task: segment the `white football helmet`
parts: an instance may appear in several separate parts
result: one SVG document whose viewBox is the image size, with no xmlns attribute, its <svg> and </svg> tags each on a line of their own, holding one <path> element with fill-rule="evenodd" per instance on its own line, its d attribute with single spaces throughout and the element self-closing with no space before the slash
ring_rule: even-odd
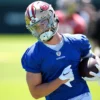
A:
<svg viewBox="0 0 100 100">
<path fill-rule="evenodd" d="M 58 26 L 58 19 L 55 14 L 54 10 L 51 5 L 45 2 L 41 1 L 36 1 L 32 3 L 27 7 L 27 8 L 25 12 L 25 20 L 27 29 L 33 34 L 31 35 L 33 35 L 41 41 L 45 42 L 51 39 L 55 34 L 57 30 Z"/>
</svg>

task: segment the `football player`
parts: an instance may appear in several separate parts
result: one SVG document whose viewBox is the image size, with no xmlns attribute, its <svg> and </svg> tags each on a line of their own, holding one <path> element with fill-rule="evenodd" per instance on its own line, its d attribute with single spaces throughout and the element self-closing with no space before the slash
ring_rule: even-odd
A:
<svg viewBox="0 0 100 100">
<path fill-rule="evenodd" d="M 25 12 L 25 20 L 27 29 L 31 32 L 33 36 L 35 36 L 38 40 L 38 41 L 28 48 L 23 55 L 21 60 L 23 68 L 26 70 L 26 78 L 29 89 L 30 92 L 33 97 L 37 99 L 43 97 L 44 97 L 48 100 L 91 100 L 91 95 L 88 86 L 86 82 L 79 74 L 78 69 L 78 65 L 82 57 L 87 57 L 92 54 L 90 54 L 91 46 L 86 36 L 79 34 L 75 35 L 67 34 L 61 34 L 57 32 L 59 22 L 51 5 L 45 2 L 41 1 L 35 1 L 28 6 Z M 91 73 L 97 78 L 95 79 L 100 79 L 99 71 L 96 75 L 96 73 Z"/>
</svg>

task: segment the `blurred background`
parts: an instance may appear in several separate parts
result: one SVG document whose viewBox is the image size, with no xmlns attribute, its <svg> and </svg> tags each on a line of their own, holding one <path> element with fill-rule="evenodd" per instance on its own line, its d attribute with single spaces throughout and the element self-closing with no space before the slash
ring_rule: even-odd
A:
<svg viewBox="0 0 100 100">
<path fill-rule="evenodd" d="M 25 26 L 24 15 L 26 8 L 29 4 L 37 0 L 0 0 L 0 48 L 0 100 L 36 100 L 31 97 L 31 96 L 28 90 L 25 77 L 25 72 L 22 68 L 21 63 L 20 61 L 23 54 L 27 47 L 28 47 L 37 41 L 27 30 Z M 53 7 L 57 16 L 58 16 L 60 26 L 58 31 L 63 34 L 64 33 L 77 34 L 77 33 L 81 34 L 85 34 L 89 39 L 91 43 L 93 48 L 92 48 L 96 55 L 100 56 L 100 8 L 100 0 L 41 0 L 52 4 Z M 88 82 L 89 87 L 92 94 L 93 100 L 100 100 L 100 84 L 99 86 L 97 82 Z M 42 100 L 46 100 L 43 98 L 39 99 Z"/>
</svg>

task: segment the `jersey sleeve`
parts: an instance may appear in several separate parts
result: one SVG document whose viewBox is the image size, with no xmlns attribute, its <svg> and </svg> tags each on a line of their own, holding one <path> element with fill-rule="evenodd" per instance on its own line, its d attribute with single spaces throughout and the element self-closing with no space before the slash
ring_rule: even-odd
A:
<svg viewBox="0 0 100 100">
<path fill-rule="evenodd" d="M 34 51 L 32 49 L 31 51 L 29 47 L 23 55 L 21 61 L 22 67 L 28 72 L 36 73 L 40 73 L 40 69 L 38 57 L 36 57 Z"/>
<path fill-rule="evenodd" d="M 70 34 L 65 35 L 69 38 L 69 40 L 76 49 L 80 52 L 81 58 L 85 58 L 83 57 L 87 56 L 88 52 L 89 53 L 91 49 L 91 45 L 88 38 L 84 35 L 82 34 L 76 34 L 72 35 Z"/>
<path fill-rule="evenodd" d="M 76 40 L 76 44 L 77 48 L 79 48 L 81 53 L 81 57 L 85 57 L 90 51 L 91 47 L 91 45 L 88 39 L 85 35 L 84 35 L 79 34 L 75 35 Z"/>
</svg>

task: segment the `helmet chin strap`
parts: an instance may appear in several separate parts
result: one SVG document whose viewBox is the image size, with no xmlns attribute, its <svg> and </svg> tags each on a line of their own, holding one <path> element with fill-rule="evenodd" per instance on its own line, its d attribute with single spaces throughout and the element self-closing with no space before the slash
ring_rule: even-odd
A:
<svg viewBox="0 0 100 100">
<path fill-rule="evenodd" d="M 48 31 L 43 33 L 39 36 L 39 40 L 43 42 L 45 42 L 49 40 L 55 35 L 57 31 L 59 26 L 58 22 L 55 24 L 57 24 L 56 28 L 53 28 Z"/>
<path fill-rule="evenodd" d="M 39 38 L 40 38 L 40 40 L 44 42 L 49 40 L 54 34 L 50 29 L 49 31 L 45 32 L 42 34 L 41 34 Z"/>
</svg>

